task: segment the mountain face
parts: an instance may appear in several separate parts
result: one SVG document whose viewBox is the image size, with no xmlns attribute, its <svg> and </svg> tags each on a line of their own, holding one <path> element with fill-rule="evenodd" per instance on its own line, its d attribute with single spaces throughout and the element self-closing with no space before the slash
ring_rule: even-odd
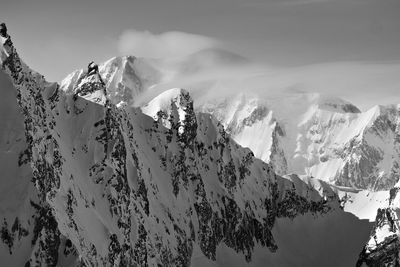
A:
<svg viewBox="0 0 400 267">
<path fill-rule="evenodd" d="M 400 149 L 399 137 L 400 106 L 377 106 L 365 112 L 361 112 L 354 106 L 340 99 L 327 98 L 314 94 L 295 94 L 278 96 L 264 101 L 255 96 L 243 94 L 237 96 L 212 101 L 197 108 L 202 111 L 213 114 L 224 126 L 231 135 L 233 139 L 243 146 L 248 147 L 254 152 L 255 156 L 271 164 L 276 172 L 280 174 L 291 173 L 312 176 L 336 185 L 373 190 L 388 190 L 394 186 L 399 179 Z"/>
<path fill-rule="evenodd" d="M 23 63 L 10 39 L 3 40 L 2 55 L 2 78 L 8 81 L 7 96 L 2 106 L 11 112 L 4 116 L 6 125 L 1 131 L 2 167 L 2 218 L 0 253 L 2 262 L 8 266 L 193 266 L 201 265 L 240 266 L 325 265 L 343 266 L 354 265 L 370 230 L 370 224 L 342 210 L 337 196 L 329 184 L 310 178 L 306 182 L 295 175 L 283 177 L 276 175 L 271 166 L 255 157 L 249 149 L 243 148 L 230 138 L 223 126 L 209 114 L 195 112 L 193 101 L 188 93 L 181 89 L 169 90 L 148 103 L 143 109 L 128 107 L 129 99 L 123 95 L 124 78 L 120 79 L 120 68 L 113 69 L 115 59 L 99 68 L 103 70 L 109 67 L 114 76 L 82 73 L 78 72 L 61 85 L 49 83 Z M 125 72 L 130 60 L 125 57 Z"/>
</svg>

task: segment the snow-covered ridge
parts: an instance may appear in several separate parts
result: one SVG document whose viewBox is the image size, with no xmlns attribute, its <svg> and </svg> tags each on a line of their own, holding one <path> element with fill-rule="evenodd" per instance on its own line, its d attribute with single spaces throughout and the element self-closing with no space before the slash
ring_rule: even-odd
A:
<svg viewBox="0 0 400 267">
<path fill-rule="evenodd" d="M 220 262 L 227 253 L 249 265 L 268 262 L 272 265 L 288 264 L 294 261 L 301 265 L 309 265 L 316 261 L 324 265 L 335 262 L 339 265 L 350 265 L 356 261 L 360 246 L 365 240 L 370 224 L 340 210 L 338 197 L 333 193 L 323 194 L 294 176 L 285 178 L 276 175 L 268 164 L 256 158 L 250 150 L 241 147 L 229 137 L 222 125 L 208 114 L 194 112 L 192 100 L 184 90 L 173 90 L 161 97 L 169 101 L 155 101 L 160 108 L 164 102 L 172 104 L 164 116 L 171 128 L 164 127 L 162 120 L 155 120 L 136 108 L 118 108 L 108 97 L 106 83 L 99 81 L 97 76 L 84 76 L 73 89 L 75 94 L 67 93 L 56 84 L 49 84 L 41 77 L 34 74 L 20 59 L 10 39 L 3 44 L 2 55 L 4 71 L 9 77 L 16 91 L 16 98 L 23 114 L 25 136 L 27 143 L 26 159 L 32 169 L 33 197 L 27 205 L 32 207 L 33 217 L 10 226 L 19 217 L 7 218 L 3 228 L 0 245 L 2 260 L 11 266 L 15 262 L 28 265 L 63 266 L 182 266 L 195 265 L 193 257 L 194 252 L 209 262 Z M 295 237 L 285 232 L 310 232 L 314 229 L 311 225 L 318 225 L 316 234 L 302 236 L 300 244 Z M 105 103 L 91 98 L 98 93 L 105 97 Z M 339 221 L 341 232 L 329 231 Z M 294 257 L 293 251 L 302 251 L 300 257 Z M 337 243 L 346 242 L 346 251 Z M 303 242 L 311 241 L 305 251 Z M 179 110 L 184 111 L 184 121 L 179 114 Z M 24 225 L 34 225 L 32 232 Z"/>
</svg>

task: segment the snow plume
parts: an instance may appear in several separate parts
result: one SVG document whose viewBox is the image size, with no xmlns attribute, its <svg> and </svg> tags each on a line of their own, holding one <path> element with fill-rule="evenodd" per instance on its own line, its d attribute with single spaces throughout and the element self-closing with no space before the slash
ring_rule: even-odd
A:
<svg viewBox="0 0 400 267">
<path fill-rule="evenodd" d="M 118 46 L 119 50 L 122 55 L 134 55 L 138 57 L 157 58 L 171 58 L 185 56 L 201 50 L 217 46 L 218 42 L 211 38 L 205 36 L 199 35 L 176 31 L 165 32 L 160 34 L 154 34 L 148 31 L 140 31 L 132 29 L 123 32 L 120 36 Z"/>
</svg>

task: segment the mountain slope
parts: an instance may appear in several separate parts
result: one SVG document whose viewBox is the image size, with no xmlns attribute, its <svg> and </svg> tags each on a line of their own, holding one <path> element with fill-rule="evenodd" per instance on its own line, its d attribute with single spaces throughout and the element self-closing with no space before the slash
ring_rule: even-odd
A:
<svg viewBox="0 0 400 267">
<path fill-rule="evenodd" d="M 152 102 L 156 117 L 152 118 L 138 109 L 117 105 L 110 100 L 105 83 L 99 75 L 81 75 L 72 86 L 73 92 L 61 90 L 60 85 L 47 83 L 42 76 L 31 71 L 20 59 L 9 37 L 3 42 L 2 57 L 4 71 L 8 74 L 16 90 L 16 99 L 22 111 L 28 152 L 27 157 L 31 167 L 36 201 L 31 204 L 39 226 L 33 233 L 37 243 L 23 242 L 31 252 L 26 265 L 60 266 L 64 265 L 111 266 L 127 266 L 138 265 L 187 266 L 193 263 L 193 253 L 200 254 L 203 259 L 225 266 L 230 262 L 224 256 L 236 256 L 250 265 L 256 266 L 261 263 L 260 256 L 272 263 L 292 261 L 299 264 L 330 263 L 348 265 L 356 261 L 360 246 L 365 242 L 370 224 L 340 210 L 336 194 L 325 184 L 321 193 L 294 176 L 284 178 L 276 175 L 269 165 L 254 157 L 250 150 L 242 148 L 229 137 L 222 126 L 208 114 L 194 112 L 192 99 L 187 92 L 179 89 L 160 96 Z M 311 246 L 305 250 L 302 242 L 295 242 L 296 236 L 287 233 L 295 233 L 300 229 L 305 233 L 300 237 Z M 330 231 L 332 223 L 340 221 L 341 235 Z M 338 242 L 348 245 L 345 251 L 337 246 Z M 324 237 L 327 247 L 318 246 Z M 9 255 L 20 249 L 11 247 Z M 7 245 L 9 238 L 2 238 L 3 243 Z M 313 234 L 312 227 L 317 225 L 318 230 Z M 299 254 L 292 254 L 293 249 L 299 249 Z"/>
<path fill-rule="evenodd" d="M 54 226 L 54 217 L 51 213 L 51 207 L 44 202 L 33 182 L 35 173 L 30 164 L 33 155 L 32 146 L 33 140 L 31 135 L 27 132 L 32 122 L 26 117 L 28 110 L 20 108 L 17 102 L 21 96 L 6 74 L 0 69 L 0 82 L 2 91 L 0 120 L 0 141 L 1 187 L 0 211 L 1 229 L 0 256 L 3 266 L 24 266 L 30 258 L 33 266 L 41 266 L 52 265 L 58 262 L 58 266 L 70 266 L 77 261 L 78 255 L 73 246 Z M 31 78 L 41 80 L 41 76 L 31 71 Z M 28 69 L 21 61 L 21 67 L 15 70 Z M 7 52 L 2 49 L 2 60 Z M 18 80 L 22 76 L 15 76 Z"/>
</svg>

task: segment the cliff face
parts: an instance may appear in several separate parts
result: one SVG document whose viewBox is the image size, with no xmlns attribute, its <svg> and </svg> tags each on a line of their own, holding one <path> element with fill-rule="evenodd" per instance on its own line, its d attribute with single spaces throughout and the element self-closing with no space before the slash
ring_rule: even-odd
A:
<svg viewBox="0 0 400 267">
<path fill-rule="evenodd" d="M 59 85 L 47 83 L 41 75 L 35 73 L 21 61 L 9 37 L 3 42 L 2 67 L 16 91 L 15 97 L 22 114 L 23 124 L 20 128 L 26 142 L 21 147 L 20 158 L 28 177 L 32 180 L 23 185 L 29 193 L 22 202 L 26 210 L 30 208 L 29 216 L 19 217 L 20 208 L 6 216 L 1 231 L 1 255 L 10 265 L 41 266 L 188 266 L 196 263 L 193 255 L 200 256 L 206 261 L 224 265 L 221 249 L 251 265 L 262 265 L 264 261 L 256 261 L 261 257 L 272 264 L 294 262 L 301 264 L 336 261 L 345 265 L 356 261 L 360 246 L 365 240 L 370 225 L 339 209 L 339 200 L 329 186 L 321 184 L 322 192 L 294 176 L 284 178 L 276 175 L 269 165 L 256 158 L 250 150 L 241 147 L 229 137 L 222 125 L 208 114 L 194 112 L 192 99 L 186 91 L 179 89 L 168 91 L 151 102 L 144 111 L 112 102 L 108 96 L 107 83 L 97 74 L 82 74 L 73 85 L 73 91 L 61 90 Z M 281 229 L 311 232 L 314 225 L 318 225 L 316 232 L 301 237 L 311 245 L 306 250 L 301 242 L 293 242 L 297 237 L 280 232 Z M 331 224 L 341 219 L 341 234 L 330 233 Z M 340 255 L 318 257 L 320 251 L 333 250 Z M 338 241 L 345 243 L 348 238 L 353 239 L 344 251 L 336 245 Z M 319 247 L 320 236 L 328 246 Z M 288 256 L 298 249 L 304 254 Z M 295 222 L 293 227 L 288 221 Z"/>
</svg>

